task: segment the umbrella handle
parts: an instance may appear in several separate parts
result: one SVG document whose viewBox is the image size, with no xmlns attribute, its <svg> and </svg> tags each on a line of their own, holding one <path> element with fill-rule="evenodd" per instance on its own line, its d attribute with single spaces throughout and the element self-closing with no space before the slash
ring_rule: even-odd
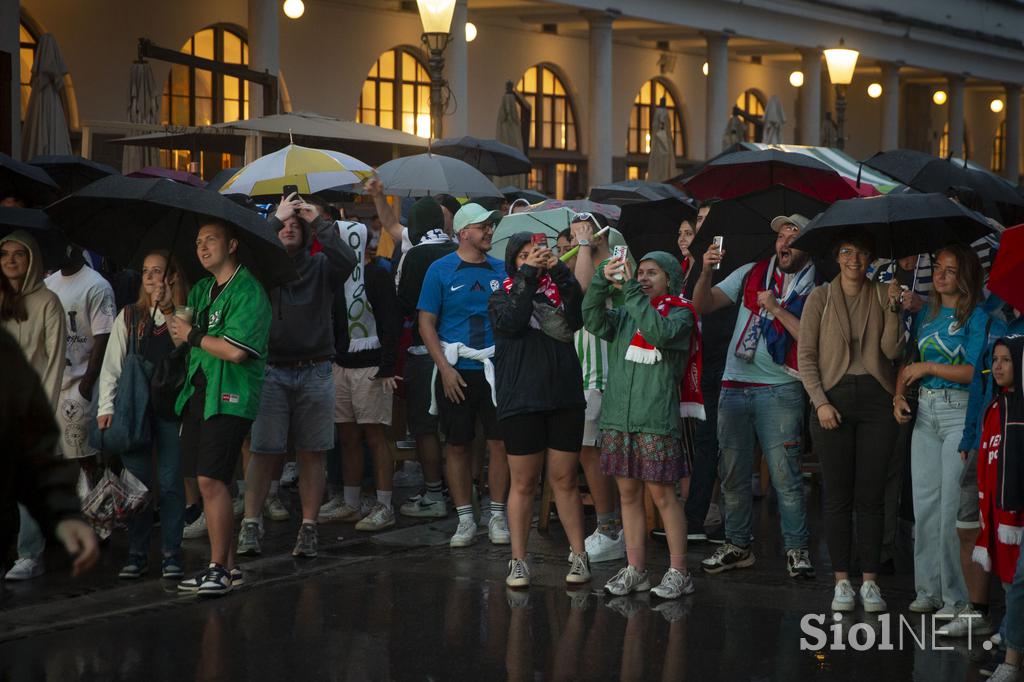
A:
<svg viewBox="0 0 1024 682">
<path fill-rule="evenodd" d="M 566 253 L 561 255 L 559 258 L 564 264 L 566 262 L 578 254 L 579 250 L 579 245 L 570 250 Z M 597 237 L 604 235 L 610 228 L 610 226 L 606 226 L 593 235 Z"/>
</svg>

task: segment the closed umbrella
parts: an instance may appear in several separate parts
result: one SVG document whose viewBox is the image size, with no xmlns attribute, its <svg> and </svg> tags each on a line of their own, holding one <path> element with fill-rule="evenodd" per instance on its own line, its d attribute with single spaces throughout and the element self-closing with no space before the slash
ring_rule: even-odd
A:
<svg viewBox="0 0 1024 682">
<path fill-rule="evenodd" d="M 294 265 L 267 221 L 258 214 L 219 194 L 162 178 L 148 179 L 111 176 L 97 181 L 80 191 L 49 206 L 46 211 L 74 242 L 99 253 L 119 265 L 140 267 L 144 254 L 155 249 L 167 249 L 177 256 L 193 282 L 208 274 L 202 267 L 195 253 L 195 240 L 201 225 L 212 217 L 230 224 L 239 243 L 239 258 L 268 289 L 297 278 Z"/>
<path fill-rule="evenodd" d="M 31 92 L 27 107 L 22 140 L 22 159 L 44 154 L 71 154 L 72 150 L 67 123 L 60 95 L 64 87 L 64 77 L 67 72 L 55 39 L 51 34 L 45 34 L 40 37 L 36 50 L 31 77 Z"/>
<path fill-rule="evenodd" d="M 772 95 L 769 99 L 765 110 L 764 119 L 764 126 L 762 142 L 766 144 L 783 144 L 782 133 L 786 119 L 782 105 L 777 95 Z"/>
<path fill-rule="evenodd" d="M 670 126 L 669 111 L 663 106 L 658 106 L 651 115 L 650 136 L 650 151 L 648 159 L 647 180 L 653 182 L 663 182 L 677 174 L 675 151 L 675 145 Z"/>
<path fill-rule="evenodd" d="M 296 185 L 300 194 L 309 194 L 343 185 L 361 182 L 372 175 L 373 168 L 358 159 L 340 152 L 311 148 L 290 144 L 282 149 L 259 158 L 243 167 L 219 188 L 221 194 L 241 193 L 251 196 L 281 197 L 285 185 Z"/>
<path fill-rule="evenodd" d="M 941 193 L 895 193 L 871 198 L 837 201 L 803 228 L 793 247 L 821 255 L 829 254 L 837 240 L 850 229 L 858 228 L 868 231 L 874 238 L 877 254 L 897 258 L 932 252 L 953 241 L 969 244 L 992 233 L 994 229 L 984 216 L 952 201 Z"/>
<path fill-rule="evenodd" d="M 76 155 L 41 155 L 31 159 L 28 164 L 44 169 L 60 187 L 64 194 L 70 194 L 103 177 L 119 174 L 117 170 L 109 166 Z"/>
<path fill-rule="evenodd" d="M 150 63 L 143 61 L 132 63 L 128 93 L 128 120 L 132 123 L 155 125 L 159 122 L 161 93 L 157 89 L 154 75 Z M 159 150 L 151 147 L 124 146 L 122 158 L 122 172 L 126 174 L 142 168 L 158 165 L 159 161 Z M 151 132 L 147 129 L 140 129 L 130 134 L 132 135 Z"/>
<path fill-rule="evenodd" d="M 49 203 L 59 194 L 59 188 L 46 171 L 38 167 L 17 160 L 0 152 L 0 199 L 13 196 L 20 199 L 31 206 L 44 205 Z"/>
<path fill-rule="evenodd" d="M 1000 248 L 996 256 L 989 276 L 988 289 L 1018 310 L 1024 310 L 1024 225 L 1017 225 L 1004 231 L 1001 237 Z"/>
<path fill-rule="evenodd" d="M 432 152 L 464 161 L 486 175 L 499 176 L 527 173 L 533 168 L 530 160 L 520 149 L 498 141 L 478 138 L 470 136 L 464 136 L 459 138 L 449 138 L 436 141 L 431 146 Z"/>
<path fill-rule="evenodd" d="M 449 194 L 460 197 L 502 197 L 503 195 L 485 175 L 465 162 L 443 155 L 428 153 L 394 159 L 382 165 L 376 171 L 382 183 L 385 194 L 399 196 L 420 197 L 441 194 Z"/>
<path fill-rule="evenodd" d="M 522 121 L 519 110 L 519 102 L 510 82 L 508 83 L 499 107 L 496 129 L 496 137 L 497 141 L 525 153 Z M 518 187 L 527 187 L 527 176 L 523 174 L 516 174 L 503 179 L 508 184 Z M 529 169 L 523 172 L 528 173 Z"/>
</svg>

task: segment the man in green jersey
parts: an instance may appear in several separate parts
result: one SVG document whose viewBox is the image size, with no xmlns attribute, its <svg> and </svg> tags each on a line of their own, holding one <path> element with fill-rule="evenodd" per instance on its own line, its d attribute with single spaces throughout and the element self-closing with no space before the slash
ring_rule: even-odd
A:
<svg viewBox="0 0 1024 682">
<path fill-rule="evenodd" d="M 211 548 L 211 563 L 203 573 L 180 582 L 178 590 L 209 596 L 225 594 L 242 581 L 241 571 L 234 568 L 232 502 L 228 486 L 232 480 L 243 440 L 258 412 L 267 350 L 271 314 L 269 300 L 261 285 L 247 268 L 238 263 L 238 242 L 229 226 L 211 218 L 201 226 L 196 241 L 197 257 L 211 276 L 199 281 L 190 292 L 188 300 L 193 320 L 177 315 L 170 318 L 171 335 L 176 343 L 187 343 L 191 347 L 185 384 L 177 402 L 177 410 L 182 417 L 181 447 L 185 476 L 196 475 L 203 500 Z"/>
</svg>

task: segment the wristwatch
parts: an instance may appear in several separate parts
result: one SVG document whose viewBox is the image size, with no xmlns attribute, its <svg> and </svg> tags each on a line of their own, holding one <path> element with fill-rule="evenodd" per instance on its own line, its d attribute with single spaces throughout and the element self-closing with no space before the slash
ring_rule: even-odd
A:
<svg viewBox="0 0 1024 682">
<path fill-rule="evenodd" d="M 589 240 L 585 239 L 581 239 L 576 244 L 580 247 L 587 246 L 591 246 L 591 242 Z"/>
</svg>

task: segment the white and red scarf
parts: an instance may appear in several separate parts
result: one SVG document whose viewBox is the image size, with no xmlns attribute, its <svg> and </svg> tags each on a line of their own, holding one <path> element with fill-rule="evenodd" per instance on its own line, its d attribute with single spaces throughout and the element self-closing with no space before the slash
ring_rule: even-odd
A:
<svg viewBox="0 0 1024 682">
<path fill-rule="evenodd" d="M 704 421 L 706 417 L 701 386 L 702 364 L 702 337 L 699 322 L 692 329 L 686 369 L 679 388 L 680 416 L 685 418 L 690 417 Z M 629 343 L 625 356 L 627 360 L 642 364 L 655 364 L 663 359 L 661 351 L 646 340 L 638 329 Z M 693 304 L 680 296 L 664 295 L 651 299 L 651 304 L 663 317 L 667 317 L 672 308 L 683 308 L 690 311 L 695 321 L 699 319 Z"/>
<path fill-rule="evenodd" d="M 539 279 L 537 289 L 537 293 L 542 294 L 550 303 L 554 308 L 561 308 L 562 302 L 560 294 L 556 285 L 550 275 L 544 274 Z M 505 292 L 510 292 L 513 285 L 513 278 L 509 277 L 504 280 L 503 285 Z"/>
</svg>

